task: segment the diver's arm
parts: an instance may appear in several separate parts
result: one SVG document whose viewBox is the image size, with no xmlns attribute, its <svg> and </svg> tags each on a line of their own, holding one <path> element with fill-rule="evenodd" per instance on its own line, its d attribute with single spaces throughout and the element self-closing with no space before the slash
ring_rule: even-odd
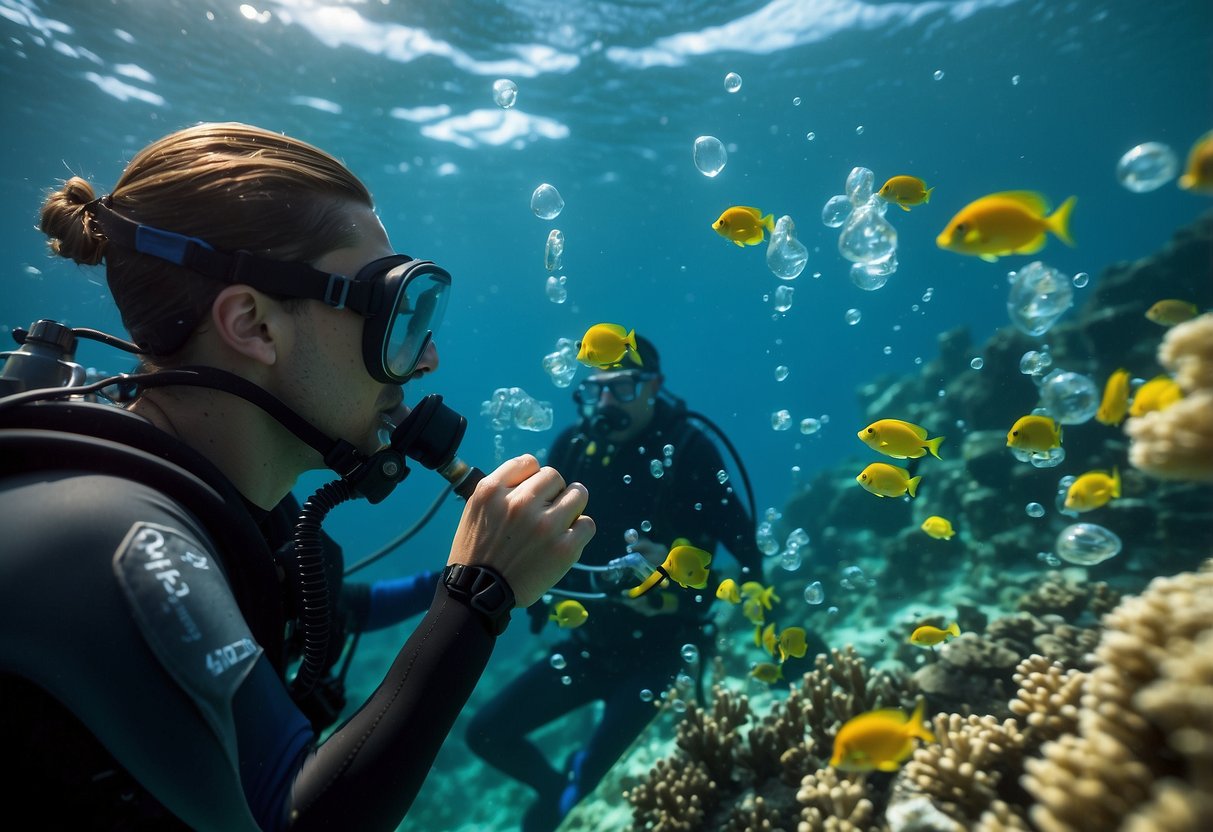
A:
<svg viewBox="0 0 1213 832">
<path fill-rule="evenodd" d="M 440 572 L 426 570 L 405 577 L 376 581 L 372 583 L 346 583 L 343 587 L 343 607 L 350 611 L 354 632 L 369 632 L 401 622 L 426 610 L 440 579 Z"/>
<path fill-rule="evenodd" d="M 433 604 L 399 654 L 382 682 L 364 706 L 305 760 L 290 794 L 288 814 L 299 813 L 291 829 L 394 829 L 407 811 L 420 788 L 439 749 L 485 667 L 495 641 L 479 614 L 449 595 L 445 586 L 438 587 Z"/>
</svg>

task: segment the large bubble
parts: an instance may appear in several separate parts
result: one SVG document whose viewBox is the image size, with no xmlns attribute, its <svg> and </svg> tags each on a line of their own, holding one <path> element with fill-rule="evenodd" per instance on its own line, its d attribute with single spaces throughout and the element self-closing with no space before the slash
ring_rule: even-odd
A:
<svg viewBox="0 0 1213 832">
<path fill-rule="evenodd" d="M 777 277 L 786 280 L 794 279 L 802 272 L 807 262 L 808 255 L 807 248 L 795 237 L 795 227 L 791 217 L 786 215 L 779 218 L 774 231 L 771 235 L 766 257 L 768 266 Z"/>
<path fill-rule="evenodd" d="M 875 197 L 855 208 L 845 223 L 839 238 L 838 247 L 842 256 L 855 263 L 868 264 L 886 260 L 895 252 L 897 245 L 897 232 L 874 203 L 878 202 L 883 204 L 883 200 Z"/>
<path fill-rule="evenodd" d="M 1100 563 L 1113 557 L 1121 551 L 1122 545 L 1120 538 L 1108 529 L 1093 523 L 1077 523 L 1067 527 L 1058 535 L 1055 545 L 1056 556 L 1070 563 L 1081 565 L 1092 565 Z"/>
<path fill-rule="evenodd" d="M 723 144 L 714 136 L 699 136 L 695 141 L 693 147 L 693 156 L 694 164 L 701 173 L 709 178 L 714 177 L 724 168 L 727 162 L 728 154 Z"/>
<path fill-rule="evenodd" d="M 565 202 L 555 187 L 544 182 L 536 188 L 532 195 L 531 202 L 531 208 L 535 215 L 541 219 L 549 220 L 557 217 L 565 207 Z"/>
<path fill-rule="evenodd" d="M 1057 369 L 1045 376 L 1040 385 L 1040 394 L 1041 406 L 1062 424 L 1081 424 L 1090 420 L 1099 408 L 1101 397 L 1100 391 L 1095 381 L 1089 377 L 1075 372 Z"/>
<path fill-rule="evenodd" d="M 1170 181 L 1176 176 L 1179 166 L 1178 158 L 1169 146 L 1156 142 L 1147 142 L 1134 147 L 1123 155 L 1117 165 L 1116 172 L 1118 180 L 1126 189 L 1138 193 L 1153 191 Z"/>
<path fill-rule="evenodd" d="M 1015 273 L 1007 302 L 1007 308 L 1010 319 L 1016 328 L 1031 336 L 1038 336 L 1048 331 L 1061 315 L 1069 309 L 1073 301 L 1073 285 L 1067 276 L 1039 261 L 1034 261 Z"/>
</svg>

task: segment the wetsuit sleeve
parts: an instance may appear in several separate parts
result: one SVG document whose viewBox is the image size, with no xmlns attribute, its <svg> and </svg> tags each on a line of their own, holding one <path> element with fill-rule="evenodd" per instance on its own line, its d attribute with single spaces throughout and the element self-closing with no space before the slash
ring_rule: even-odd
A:
<svg viewBox="0 0 1213 832">
<path fill-rule="evenodd" d="M 393 830 L 414 800 L 441 745 L 487 664 L 495 639 L 478 613 L 455 599 L 440 584 L 427 613 L 390 667 L 388 674 L 367 702 L 338 730 L 306 759 L 294 783 L 289 812 L 297 818 L 290 828 L 301 830 L 324 829 Z"/>
<path fill-rule="evenodd" d="M 368 584 L 364 583 L 344 584 L 344 607 L 350 611 L 354 630 L 358 632 L 372 631 L 396 624 L 423 612 L 427 609 L 436 589 L 441 573 L 427 570 L 401 578 L 381 580 Z"/>
</svg>

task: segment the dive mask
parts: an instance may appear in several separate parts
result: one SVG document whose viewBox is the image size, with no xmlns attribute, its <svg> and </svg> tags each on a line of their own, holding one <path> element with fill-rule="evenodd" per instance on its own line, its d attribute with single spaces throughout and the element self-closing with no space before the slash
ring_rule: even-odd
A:
<svg viewBox="0 0 1213 832">
<path fill-rule="evenodd" d="M 242 250 L 231 253 L 217 250 L 204 240 L 137 223 L 111 210 L 108 195 L 85 206 L 100 231 L 116 245 L 181 266 L 227 284 L 246 284 L 273 296 L 319 300 L 336 309 L 350 309 L 365 318 L 362 351 L 368 374 L 381 383 L 402 384 L 414 372 L 445 312 L 451 284 L 450 273 L 431 262 L 396 253 L 373 261 L 362 267 L 353 277 L 320 271 L 305 263 L 281 261 L 261 257 Z M 166 320 L 152 337 L 143 337 L 141 345 L 155 344 L 158 351 L 167 354 L 182 347 L 197 323 Z"/>
</svg>

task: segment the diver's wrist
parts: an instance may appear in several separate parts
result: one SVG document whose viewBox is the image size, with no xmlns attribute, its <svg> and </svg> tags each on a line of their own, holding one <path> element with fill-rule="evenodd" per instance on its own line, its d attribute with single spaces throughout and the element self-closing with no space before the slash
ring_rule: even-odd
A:
<svg viewBox="0 0 1213 832">
<path fill-rule="evenodd" d="M 492 635 L 497 636 L 502 634 L 508 625 L 511 613 L 516 603 L 516 598 L 506 579 L 493 568 L 480 565 L 448 564 L 442 572 L 442 583 L 451 597 L 477 612 Z"/>
</svg>

